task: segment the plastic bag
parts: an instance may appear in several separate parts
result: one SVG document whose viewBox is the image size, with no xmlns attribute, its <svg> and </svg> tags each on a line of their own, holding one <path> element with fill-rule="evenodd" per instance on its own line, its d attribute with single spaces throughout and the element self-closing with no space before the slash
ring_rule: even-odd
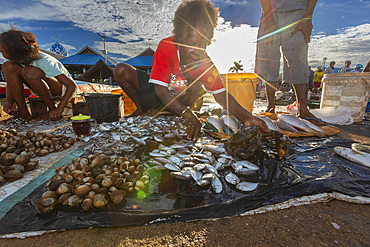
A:
<svg viewBox="0 0 370 247">
<path fill-rule="evenodd" d="M 344 107 L 327 107 L 320 109 L 314 109 L 309 111 L 316 116 L 314 117 L 320 118 L 324 121 L 331 124 L 345 125 L 349 125 L 353 123 L 354 121 L 352 116 L 355 112 L 352 110 L 348 108 Z"/>
<path fill-rule="evenodd" d="M 296 115 L 298 111 L 298 103 L 296 100 L 295 102 L 287 106 L 287 113 L 292 115 Z"/>
</svg>

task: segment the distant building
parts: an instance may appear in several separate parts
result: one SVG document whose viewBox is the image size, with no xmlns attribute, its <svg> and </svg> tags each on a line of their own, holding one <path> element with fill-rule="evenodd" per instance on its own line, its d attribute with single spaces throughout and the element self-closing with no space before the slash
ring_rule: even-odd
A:
<svg viewBox="0 0 370 247">
<path fill-rule="evenodd" d="M 56 44 L 55 42 L 50 49 L 50 51 L 63 56 L 67 56 L 69 55 L 69 51 L 61 44 L 57 41 L 56 40 Z"/>
<path fill-rule="evenodd" d="M 92 82 L 106 83 L 111 84 L 113 76 L 113 69 L 117 63 L 111 58 L 92 48 L 88 46 L 86 46 L 74 55 L 60 59 L 60 61 L 67 69 L 71 74 L 74 79 Z"/>
<path fill-rule="evenodd" d="M 149 74 L 152 68 L 152 64 L 154 52 L 155 51 L 151 48 L 149 47 L 136 56 L 124 62 L 131 65 L 138 69 L 140 69 L 147 72 Z"/>
</svg>

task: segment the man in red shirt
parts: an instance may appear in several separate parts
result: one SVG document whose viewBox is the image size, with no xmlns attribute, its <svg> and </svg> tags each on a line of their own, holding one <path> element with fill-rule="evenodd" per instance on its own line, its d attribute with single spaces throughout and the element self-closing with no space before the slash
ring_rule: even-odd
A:
<svg viewBox="0 0 370 247">
<path fill-rule="evenodd" d="M 114 68 L 114 77 L 118 83 L 135 104 L 137 109 L 131 116 L 143 115 L 150 109 L 164 105 L 162 109 L 166 108 L 175 114 L 183 117 L 187 126 L 187 138 L 194 141 L 199 137 L 201 129 L 201 123 L 192 110 L 201 108 L 201 101 L 199 101 L 206 90 L 213 95 L 216 101 L 222 106 L 227 109 L 245 125 L 256 125 L 267 131 L 266 124 L 246 110 L 225 90 L 220 76 L 215 66 L 205 51 L 207 46 L 211 43 L 218 18 L 218 9 L 214 7 L 212 3 L 207 0 L 195 0 L 191 1 L 183 1 L 176 11 L 174 21 L 174 36 L 161 40 L 154 55 L 152 69 L 150 77 L 145 73 L 129 65 L 121 63 Z"/>
</svg>

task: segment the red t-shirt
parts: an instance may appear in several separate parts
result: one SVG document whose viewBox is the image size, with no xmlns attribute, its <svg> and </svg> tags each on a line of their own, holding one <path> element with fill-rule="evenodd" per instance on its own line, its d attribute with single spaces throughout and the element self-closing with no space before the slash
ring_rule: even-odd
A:
<svg viewBox="0 0 370 247">
<path fill-rule="evenodd" d="M 183 74 L 180 67 L 179 54 L 176 46 L 173 41 L 173 36 L 165 39 L 160 42 L 156 51 L 153 57 L 153 64 L 150 76 L 149 83 L 152 83 L 167 87 L 175 96 L 185 89 L 188 83 Z M 210 58 L 208 61 L 197 64 L 194 68 L 186 68 L 190 76 L 193 81 L 197 79 L 201 81 L 205 88 L 209 93 L 216 94 L 225 91 L 221 78 L 216 68 Z"/>
</svg>

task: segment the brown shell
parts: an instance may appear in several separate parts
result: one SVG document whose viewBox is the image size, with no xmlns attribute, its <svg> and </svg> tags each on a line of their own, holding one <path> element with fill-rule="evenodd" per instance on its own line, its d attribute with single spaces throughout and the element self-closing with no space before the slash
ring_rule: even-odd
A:
<svg viewBox="0 0 370 247">
<path fill-rule="evenodd" d="M 72 187 L 71 185 L 66 183 L 62 183 L 57 189 L 56 192 L 60 195 L 67 193 L 73 192 L 72 191 Z"/>
<path fill-rule="evenodd" d="M 12 165 L 13 164 L 15 159 L 17 156 L 17 154 L 13 153 L 5 153 L 5 154 L 1 156 L 0 160 L 0 164 L 6 166 Z"/>
<path fill-rule="evenodd" d="M 22 172 L 21 172 L 17 170 L 12 170 L 8 172 L 3 175 L 3 177 L 4 177 L 6 181 L 10 182 L 15 181 L 22 178 L 23 176 Z"/>
<path fill-rule="evenodd" d="M 50 182 L 47 187 L 48 187 L 49 190 L 51 190 L 55 191 L 61 184 L 65 182 L 62 178 L 61 175 L 57 174 L 55 174 L 50 180 Z"/>
<path fill-rule="evenodd" d="M 114 182 L 115 181 L 113 177 L 107 176 L 109 177 L 104 178 L 101 183 L 103 187 L 107 188 L 112 186 Z"/>
<path fill-rule="evenodd" d="M 45 191 L 42 195 L 41 198 L 57 198 L 59 195 L 54 191 L 50 191 L 49 190 Z"/>
<path fill-rule="evenodd" d="M 67 183 L 71 183 L 73 180 L 74 179 L 72 175 L 65 173 L 62 175 L 62 179 Z"/>
<path fill-rule="evenodd" d="M 50 197 L 43 197 L 45 198 L 41 198 L 39 204 L 41 205 L 39 206 L 46 207 L 54 207 L 58 204 L 58 200 L 56 198 Z"/>
<path fill-rule="evenodd" d="M 76 188 L 78 189 L 75 190 L 75 194 L 81 197 L 83 197 L 89 193 L 91 189 L 89 186 L 85 185 L 82 185 Z"/>
<path fill-rule="evenodd" d="M 105 194 L 96 194 L 93 198 L 93 205 L 98 208 L 106 206 L 108 204 L 109 200 L 108 196 Z"/>
<path fill-rule="evenodd" d="M 124 200 L 126 195 L 126 191 L 122 190 L 117 190 L 113 192 L 110 195 L 110 199 L 113 203 L 118 204 L 119 204 Z"/>
<path fill-rule="evenodd" d="M 0 186 L 4 184 L 5 182 L 5 178 L 2 176 L 0 176 Z"/>
<path fill-rule="evenodd" d="M 94 197 L 96 193 L 94 191 L 90 191 L 85 197 L 86 200 L 88 198 L 93 199 L 93 197 Z"/>
<path fill-rule="evenodd" d="M 60 196 L 58 201 L 63 205 L 67 205 L 68 203 L 69 198 L 73 195 L 70 193 L 66 193 L 64 194 L 63 194 Z"/>
<path fill-rule="evenodd" d="M 84 199 L 82 203 L 81 208 L 86 211 L 91 209 L 93 206 L 93 200 L 91 198 L 87 198 L 85 199 Z"/>
<path fill-rule="evenodd" d="M 38 154 L 38 156 L 40 156 L 41 157 L 46 155 L 50 153 L 49 152 L 47 149 L 41 149 Z"/>
<path fill-rule="evenodd" d="M 69 197 L 68 201 L 68 205 L 71 206 L 76 206 L 82 203 L 83 200 L 84 199 L 76 195 L 71 195 L 73 196 Z"/>
<path fill-rule="evenodd" d="M 39 161 L 37 160 L 33 160 L 29 161 L 25 166 L 24 165 L 25 171 L 30 171 L 35 169 L 39 167 L 38 166 Z"/>
</svg>

